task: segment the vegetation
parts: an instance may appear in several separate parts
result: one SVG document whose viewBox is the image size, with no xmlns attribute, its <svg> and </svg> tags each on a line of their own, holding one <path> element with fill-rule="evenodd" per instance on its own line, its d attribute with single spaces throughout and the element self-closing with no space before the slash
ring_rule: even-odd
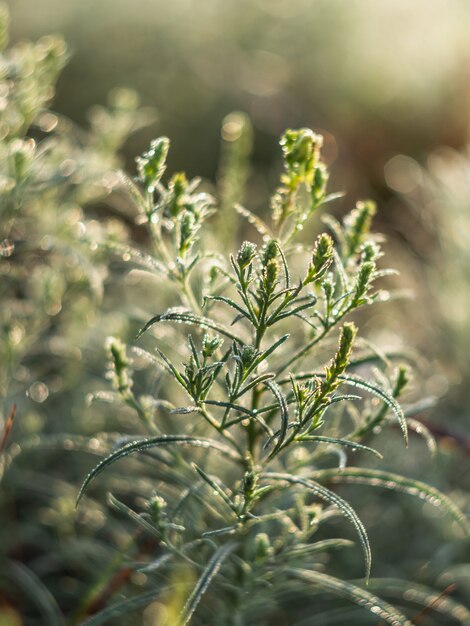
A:
<svg viewBox="0 0 470 626">
<path fill-rule="evenodd" d="M 1 442 L 3 555 L 0 618 L 7 624 L 89 625 L 142 623 L 167 624 L 324 624 L 414 624 L 422 613 L 436 624 L 469 623 L 470 611 L 461 603 L 418 583 L 374 577 L 381 546 L 372 548 L 366 527 L 350 501 L 356 484 L 413 495 L 445 513 L 451 534 L 470 534 L 468 520 L 448 496 L 427 483 L 381 467 L 383 455 L 376 445 L 400 430 L 405 447 L 411 430 L 423 436 L 432 453 L 436 446 L 433 436 L 416 417 L 421 407 L 408 383 L 413 356 L 404 350 L 378 348 L 358 333 L 372 304 L 392 299 L 393 291 L 379 286 L 394 272 L 381 266 L 381 238 L 370 232 L 375 204 L 361 201 L 341 220 L 324 213 L 324 207 L 340 196 L 327 191 L 329 173 L 321 157 L 322 137 L 308 129 L 286 130 L 281 139 L 283 169 L 271 202 L 269 223 L 242 206 L 251 139 L 248 119 L 237 113 L 224 120 L 225 153 L 219 180 L 220 206 L 208 185 L 179 173 L 165 177 L 170 140 L 160 136 L 138 160 L 135 180 L 121 171 L 116 153 L 127 135 L 152 119 L 130 91 L 115 91 L 110 108 L 95 110 L 87 133 L 46 109 L 66 53 L 62 40 L 48 39 L 6 50 L 7 14 L 2 8 L 0 38 L 3 43 L 1 95 L 4 99 L 1 131 L 2 291 L 1 380 L 4 432 Z M 95 345 L 108 333 L 105 352 L 111 389 L 101 390 L 102 357 Z M 101 456 L 78 491 L 90 454 Z M 243 229 L 249 239 L 238 245 L 237 233 Z M 332 609 L 324 592 L 337 597 Z M 236 213 L 247 222 L 239 229 Z M 320 227 L 320 215 L 330 234 Z"/>
</svg>

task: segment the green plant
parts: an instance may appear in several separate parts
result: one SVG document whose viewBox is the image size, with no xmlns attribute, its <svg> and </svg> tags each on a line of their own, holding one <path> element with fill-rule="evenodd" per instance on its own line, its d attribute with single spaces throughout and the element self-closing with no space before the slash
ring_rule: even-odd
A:
<svg viewBox="0 0 470 626">
<path fill-rule="evenodd" d="M 106 231 L 106 237 L 128 241 L 122 224 L 116 221 L 101 225 L 90 218 L 97 203 L 109 195 L 120 159 L 117 152 L 128 134 L 150 121 L 147 111 L 139 109 L 135 93 L 120 89 L 111 94 L 109 107 L 96 107 L 90 114 L 90 129 L 81 129 L 49 108 L 57 79 L 68 55 L 61 37 L 45 37 L 34 43 L 25 41 L 8 47 L 8 10 L 0 4 L 0 416 L 0 623 L 17 623 L 20 609 L 27 618 L 51 625 L 64 622 L 61 613 L 81 592 L 79 585 L 67 588 L 67 571 L 75 570 L 77 580 L 89 568 L 90 577 L 94 570 L 82 556 L 88 540 L 85 536 L 79 548 L 74 541 L 74 489 L 61 468 L 59 444 L 67 445 L 63 432 L 87 434 L 80 406 L 84 390 L 93 377 L 92 331 L 101 318 L 108 317 L 101 307 L 106 269 L 105 265 L 96 261 L 85 238 L 88 230 Z M 105 362 L 97 355 L 96 371 L 101 372 Z M 82 368 L 82 356 L 87 353 L 88 368 Z M 89 438 L 82 445 L 89 448 Z"/>
<path fill-rule="evenodd" d="M 430 485 L 367 465 L 366 457 L 382 457 L 368 442 L 385 426 L 398 424 L 407 445 L 409 428 L 424 434 L 432 446 L 432 436 L 413 420 L 413 406 L 404 395 L 409 375 L 398 353 L 384 353 L 358 337 L 356 324 L 346 318 L 382 298 L 374 283 L 391 272 L 377 267 L 381 254 L 378 238 L 369 232 L 375 205 L 362 201 L 341 221 L 324 216 L 334 235 L 319 234 L 312 245 L 299 241 L 312 217 L 337 195 L 326 195 L 328 172 L 321 160 L 322 137 L 307 129 L 286 131 L 281 140 L 284 169 L 272 202 L 272 226 L 242 207 L 238 209 L 256 229 L 259 243 L 245 241 L 228 262 L 219 251 L 207 249 L 207 241 L 215 239 L 208 219 L 217 211 L 215 199 L 179 173 L 163 183 L 169 140 L 163 137 L 153 141 L 149 151 L 137 160 L 138 180 L 121 177 L 139 212 L 139 222 L 146 223 L 152 247 L 150 254 L 131 247 L 111 246 L 133 264 L 158 277 L 156 287 L 167 301 L 170 290 L 175 305 L 147 320 L 137 337 L 148 344 L 127 348 L 119 339 L 109 338 L 108 348 L 114 393 L 105 399 L 120 402 L 137 415 L 147 436 L 126 434 L 88 475 L 79 493 L 79 501 L 95 478 L 123 458 L 133 455 L 133 470 L 124 478 L 114 477 L 109 505 L 157 543 L 145 548 L 131 537 L 122 557 L 128 566 L 145 575 L 150 590 L 117 602 L 85 621 L 90 626 L 101 624 L 144 606 L 156 623 L 249 624 L 303 623 L 304 616 L 321 613 L 313 598 L 321 590 L 331 591 L 370 611 L 372 619 L 410 626 L 413 610 L 394 606 L 373 592 L 381 583 L 373 579 L 368 589 L 372 558 L 367 532 L 357 513 L 335 488 L 338 483 L 356 483 L 406 492 L 443 508 L 468 535 L 469 523 L 452 501 Z M 350 582 L 348 572 L 335 576 L 325 572 L 327 552 L 350 547 L 350 540 L 333 537 L 338 516 L 346 518 L 358 535 L 364 558 L 364 582 Z M 447 620 L 469 621 L 470 611 L 450 599 L 437 604 Z M 405 584 L 384 580 L 384 593 L 407 599 Z M 433 591 L 416 587 L 414 602 L 433 605 Z M 366 623 L 363 611 L 346 618 L 349 623 Z M 158 393 L 148 393 L 144 363 Z M 193 328 L 188 336 L 179 331 L 184 325 Z"/>
</svg>

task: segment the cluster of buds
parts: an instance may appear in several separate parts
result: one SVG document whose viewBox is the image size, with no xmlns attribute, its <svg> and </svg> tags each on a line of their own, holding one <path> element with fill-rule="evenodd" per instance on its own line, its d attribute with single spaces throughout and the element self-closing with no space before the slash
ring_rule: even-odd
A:
<svg viewBox="0 0 470 626">
<path fill-rule="evenodd" d="M 161 179 L 166 168 L 166 161 L 170 143 L 168 137 L 161 137 L 152 141 L 150 145 L 150 149 L 136 160 L 139 179 L 149 193 L 153 193 L 157 185 Z"/>
<path fill-rule="evenodd" d="M 332 238 L 328 234 L 324 233 L 317 238 L 315 243 L 311 261 L 308 267 L 307 274 L 302 284 L 306 285 L 322 278 L 325 274 L 333 261 L 333 252 L 334 246 Z"/>
</svg>

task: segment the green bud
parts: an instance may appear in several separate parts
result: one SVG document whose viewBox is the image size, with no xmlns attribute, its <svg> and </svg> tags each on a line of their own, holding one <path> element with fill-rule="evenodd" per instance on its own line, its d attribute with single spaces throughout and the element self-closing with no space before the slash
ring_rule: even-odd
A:
<svg viewBox="0 0 470 626">
<path fill-rule="evenodd" d="M 216 351 L 223 343 L 223 339 L 219 337 L 213 337 L 208 334 L 204 334 L 202 342 L 202 351 L 203 357 L 208 358 L 212 356 Z"/>
<path fill-rule="evenodd" d="M 269 261 L 276 258 L 278 254 L 278 243 L 274 240 L 270 240 L 266 245 L 263 251 L 263 266 L 267 265 Z"/>
<path fill-rule="evenodd" d="M 252 471 L 246 471 L 243 480 L 243 491 L 246 497 L 251 497 L 256 487 L 258 477 L 256 473 Z"/>
<path fill-rule="evenodd" d="M 162 497 L 155 495 L 148 501 L 147 506 L 152 520 L 156 526 L 160 531 L 164 532 L 167 521 L 167 503 Z"/>
<path fill-rule="evenodd" d="M 327 278 L 322 281 L 321 286 L 322 290 L 327 301 L 328 301 L 332 298 L 334 291 L 334 285 L 333 281 L 329 278 Z"/>
<path fill-rule="evenodd" d="M 153 192 L 157 184 L 160 180 L 166 168 L 166 160 L 170 143 L 168 137 L 161 137 L 152 141 L 150 145 L 150 149 L 140 157 L 136 159 L 138 173 L 140 179 L 149 192 Z"/>
<path fill-rule="evenodd" d="M 191 246 L 194 240 L 194 237 L 197 232 L 199 228 L 196 222 L 196 219 L 193 213 L 185 211 L 180 219 L 179 240 L 178 246 L 180 254 L 182 254 L 187 251 Z"/>
<path fill-rule="evenodd" d="M 252 346 L 243 345 L 240 349 L 240 354 L 239 354 L 243 367 L 246 368 L 250 366 L 258 354 L 258 351 Z"/>
<path fill-rule="evenodd" d="M 132 381 L 127 372 L 127 367 L 129 363 L 126 354 L 125 345 L 118 339 L 113 337 L 109 337 L 106 342 L 106 346 L 109 352 L 112 365 L 113 374 L 112 379 L 114 388 L 122 394 L 125 394 L 130 392 L 132 385 Z"/>
<path fill-rule="evenodd" d="M 312 183 L 313 171 L 316 164 L 319 158 L 319 152 L 323 142 L 323 138 L 319 135 L 317 135 L 310 129 L 305 128 L 297 130 L 287 130 L 282 137 L 280 143 L 283 153 L 286 166 L 288 172 L 300 175 L 303 180 L 310 185 Z"/>
<path fill-rule="evenodd" d="M 375 263 L 372 261 L 366 261 L 360 267 L 357 275 L 352 302 L 353 305 L 357 305 L 362 304 L 363 299 L 366 295 L 369 288 L 372 277 L 376 267 Z"/>
<path fill-rule="evenodd" d="M 276 285 L 278 278 L 280 270 L 279 264 L 277 259 L 271 259 L 267 264 L 263 271 L 263 281 L 265 289 L 270 294 L 274 289 Z"/>
<path fill-rule="evenodd" d="M 372 219 L 376 211 L 376 206 L 374 202 L 370 201 L 365 202 L 359 201 L 356 206 L 344 220 L 344 224 L 346 228 L 346 237 L 348 245 L 348 254 L 352 255 L 357 252 L 365 237 L 369 233 Z"/>
<path fill-rule="evenodd" d="M 345 370 L 348 365 L 354 341 L 358 330 L 354 323 L 348 322 L 342 326 L 339 342 L 339 347 L 335 357 L 335 362 L 336 368 L 342 372 Z"/>
<path fill-rule="evenodd" d="M 311 195 L 312 201 L 316 206 L 324 199 L 326 191 L 326 187 L 328 182 L 329 176 L 328 171 L 326 167 L 323 163 L 318 163 L 315 167 L 313 175 L 313 181 L 311 191 Z"/>
<path fill-rule="evenodd" d="M 304 285 L 309 283 L 322 277 L 330 266 L 333 260 L 333 240 L 328 234 L 323 233 L 316 240 L 311 262 L 309 266 L 306 278 L 304 280 Z"/>
<path fill-rule="evenodd" d="M 241 269 L 245 269 L 252 261 L 256 253 L 256 245 L 250 242 L 246 241 L 242 243 L 242 245 L 237 255 L 236 260 L 238 265 Z"/>
<path fill-rule="evenodd" d="M 372 242 L 366 242 L 362 248 L 361 256 L 363 261 L 366 262 L 370 261 L 374 261 L 381 256 L 381 254 L 379 246 Z"/>
<path fill-rule="evenodd" d="M 176 173 L 170 180 L 168 186 L 168 193 L 167 204 L 165 208 L 165 214 L 174 217 L 178 216 L 183 208 L 186 193 L 188 186 L 188 182 L 185 173 Z"/>
</svg>

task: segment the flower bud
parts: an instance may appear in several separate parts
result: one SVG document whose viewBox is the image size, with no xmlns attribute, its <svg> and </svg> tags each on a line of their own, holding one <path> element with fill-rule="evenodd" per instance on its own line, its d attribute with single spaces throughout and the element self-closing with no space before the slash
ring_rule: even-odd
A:
<svg viewBox="0 0 470 626">
<path fill-rule="evenodd" d="M 149 192 L 153 192 L 154 188 L 160 180 L 166 168 L 166 160 L 170 143 L 168 137 L 161 137 L 152 141 L 150 145 L 150 149 L 140 157 L 136 159 L 139 177 Z"/>
<path fill-rule="evenodd" d="M 250 242 L 246 241 L 242 243 L 242 245 L 237 255 L 236 259 L 237 263 L 241 269 L 245 269 L 249 265 L 253 259 L 256 253 L 256 245 Z"/>
</svg>

